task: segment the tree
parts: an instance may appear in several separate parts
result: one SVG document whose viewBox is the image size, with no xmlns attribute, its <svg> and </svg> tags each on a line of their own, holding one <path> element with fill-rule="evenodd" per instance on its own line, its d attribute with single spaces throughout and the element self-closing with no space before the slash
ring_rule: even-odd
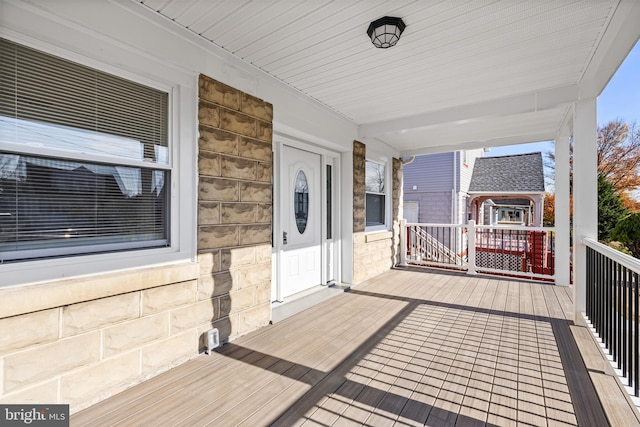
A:
<svg viewBox="0 0 640 427">
<path fill-rule="evenodd" d="M 605 176 L 618 192 L 622 193 L 635 190 L 640 184 L 640 175 L 638 174 L 640 163 L 640 129 L 636 129 L 635 123 L 630 126 L 618 119 L 598 129 L 598 147 L 597 152 L 599 173 Z"/>
<path fill-rule="evenodd" d="M 555 222 L 555 194 L 547 192 L 545 195 L 543 211 L 543 226 L 547 226 L 550 227 L 554 226 Z"/>
<path fill-rule="evenodd" d="M 635 258 L 640 258 L 640 213 L 633 213 L 620 221 L 611 232 L 612 238 L 623 244 Z"/>
<path fill-rule="evenodd" d="M 611 233 L 617 224 L 628 215 L 628 210 L 623 204 L 622 199 L 612 183 L 603 175 L 599 173 L 598 180 L 598 240 L 607 242 L 611 240 Z"/>
<path fill-rule="evenodd" d="M 633 198 L 631 193 L 640 185 L 640 129 L 633 123 L 629 125 L 619 118 L 603 126 L 598 128 L 597 147 L 598 172 L 611 182 L 621 198 L 625 206 L 632 211 L 640 211 L 640 203 Z M 555 169 L 555 154 L 547 152 L 545 165 L 552 174 Z M 572 173 L 573 161 L 573 144 L 570 148 L 570 173 Z"/>
</svg>

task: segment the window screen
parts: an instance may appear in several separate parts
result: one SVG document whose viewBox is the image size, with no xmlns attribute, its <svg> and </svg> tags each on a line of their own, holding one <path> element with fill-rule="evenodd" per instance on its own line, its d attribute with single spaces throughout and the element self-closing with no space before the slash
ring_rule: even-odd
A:
<svg viewBox="0 0 640 427">
<path fill-rule="evenodd" d="M 168 146 L 168 94 L 164 92 L 38 51 L 0 38 L 0 211 L 0 262 L 6 261 L 168 245 L 168 185 L 171 171 Z"/>
</svg>

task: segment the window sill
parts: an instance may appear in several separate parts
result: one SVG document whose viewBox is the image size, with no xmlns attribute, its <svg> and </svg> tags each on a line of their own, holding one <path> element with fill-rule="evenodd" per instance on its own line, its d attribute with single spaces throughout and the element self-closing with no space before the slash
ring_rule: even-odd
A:
<svg viewBox="0 0 640 427">
<path fill-rule="evenodd" d="M 31 285 L 20 285 L 7 288 L 0 288 L 0 300 L 4 301 L 0 308 L 0 318 L 18 315 L 116 295 L 174 283 L 197 279 L 199 272 L 198 263 L 182 263 L 169 265 L 78 277 L 71 279 L 66 279 Z"/>
<path fill-rule="evenodd" d="M 370 232 L 369 234 L 365 234 L 365 241 L 366 243 L 378 241 L 387 239 L 391 239 L 393 237 L 393 233 L 390 231 L 385 231 L 380 231 Z"/>
</svg>

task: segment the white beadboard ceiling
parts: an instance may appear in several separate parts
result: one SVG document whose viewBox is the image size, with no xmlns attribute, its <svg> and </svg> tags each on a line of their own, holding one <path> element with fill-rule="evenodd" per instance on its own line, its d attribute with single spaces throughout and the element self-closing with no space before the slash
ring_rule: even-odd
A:
<svg viewBox="0 0 640 427">
<path fill-rule="evenodd" d="M 166 23 L 194 33 L 339 113 L 359 125 L 361 139 L 377 138 L 406 155 L 437 151 L 445 147 L 477 147 L 553 139 L 570 111 L 570 104 L 581 97 L 597 96 L 640 35 L 637 0 L 353 0 L 133 0 L 168 19 Z M 407 26 L 398 44 L 391 49 L 375 49 L 365 33 L 370 22 L 385 15 L 401 17 Z M 606 61 L 614 62 L 612 70 L 601 72 Z"/>
</svg>

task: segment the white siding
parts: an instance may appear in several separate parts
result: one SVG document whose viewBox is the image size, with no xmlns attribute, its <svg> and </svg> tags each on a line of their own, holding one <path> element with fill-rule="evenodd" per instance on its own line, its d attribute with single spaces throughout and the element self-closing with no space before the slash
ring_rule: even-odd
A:
<svg viewBox="0 0 640 427">
<path fill-rule="evenodd" d="M 475 159 L 484 156 L 484 149 L 476 149 L 474 150 L 466 150 L 466 164 L 464 161 L 464 157 L 462 152 L 458 152 L 461 154 L 460 163 L 460 178 L 458 186 L 458 191 L 462 192 L 467 193 L 469 188 L 475 163 Z"/>
</svg>

